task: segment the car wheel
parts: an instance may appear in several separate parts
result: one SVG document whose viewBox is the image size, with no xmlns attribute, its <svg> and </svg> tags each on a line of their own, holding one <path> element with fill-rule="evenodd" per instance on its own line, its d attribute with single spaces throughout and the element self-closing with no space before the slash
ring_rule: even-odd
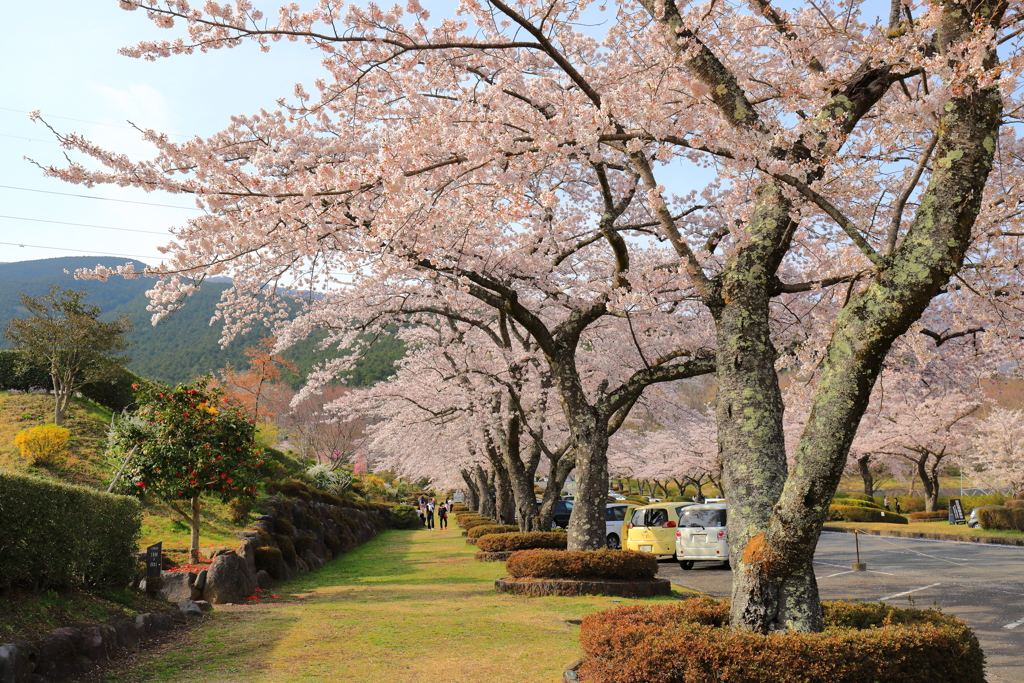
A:
<svg viewBox="0 0 1024 683">
<path fill-rule="evenodd" d="M 686 560 L 682 560 L 678 562 L 682 570 L 691 570 L 694 565 L 694 561 Z"/>
<path fill-rule="evenodd" d="M 729 560 L 725 560 L 721 566 L 722 569 L 727 570 L 731 570 L 731 564 Z"/>
<path fill-rule="evenodd" d="M 607 547 L 610 549 L 621 549 L 621 543 L 618 535 L 613 533 L 607 535 Z"/>
</svg>

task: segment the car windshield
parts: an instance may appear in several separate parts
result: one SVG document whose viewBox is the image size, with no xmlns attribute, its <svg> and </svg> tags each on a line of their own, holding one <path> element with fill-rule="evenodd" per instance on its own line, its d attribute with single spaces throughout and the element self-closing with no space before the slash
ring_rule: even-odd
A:
<svg viewBox="0 0 1024 683">
<path fill-rule="evenodd" d="M 657 526 L 661 526 L 668 522 L 668 511 L 662 508 L 656 508 L 648 511 L 648 522 L 647 526 L 652 527 Z"/>
<path fill-rule="evenodd" d="M 695 509 L 691 508 L 683 508 L 680 513 L 680 520 L 679 525 L 682 527 L 725 527 L 727 517 L 725 509 Z"/>
</svg>

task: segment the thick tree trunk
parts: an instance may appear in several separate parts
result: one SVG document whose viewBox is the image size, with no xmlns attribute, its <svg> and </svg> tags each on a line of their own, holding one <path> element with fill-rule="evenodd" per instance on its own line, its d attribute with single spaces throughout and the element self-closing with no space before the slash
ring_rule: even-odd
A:
<svg viewBox="0 0 1024 683">
<path fill-rule="evenodd" d="M 479 493 L 477 512 L 482 516 L 494 519 L 496 513 L 493 484 L 487 473 L 480 464 L 477 464 L 474 471 L 475 479 Z"/>
<path fill-rule="evenodd" d="M 466 484 L 466 496 L 465 505 L 471 510 L 477 510 L 479 505 L 479 495 L 477 485 L 473 477 L 473 472 L 463 469 L 459 471 Z"/>
<path fill-rule="evenodd" d="M 872 497 L 874 493 L 874 488 L 873 475 L 870 469 L 871 454 L 867 453 L 857 458 L 858 469 L 863 481 L 864 493 Z"/>
<path fill-rule="evenodd" d="M 921 477 L 924 493 L 925 511 L 931 512 L 936 510 L 939 493 L 939 483 L 941 456 L 933 453 L 925 452 L 919 456 L 917 463 L 919 476 Z M 928 465 L 928 460 L 934 456 L 935 460 L 929 469 Z"/>
<path fill-rule="evenodd" d="M 504 463 L 499 460 L 493 470 L 495 474 L 494 478 L 495 484 L 495 520 L 500 524 L 512 525 L 516 523 L 516 506 L 513 495 L 513 490 L 508 471 L 506 469 Z"/>
<path fill-rule="evenodd" d="M 192 498 L 191 505 L 192 514 L 190 519 L 191 527 L 190 560 L 190 564 L 198 564 L 199 560 L 200 515 L 200 497 L 197 495 Z"/>
<path fill-rule="evenodd" d="M 607 427 L 592 416 L 588 425 L 579 424 L 583 420 L 578 420 L 577 428 L 573 430 L 576 462 L 576 492 L 568 529 L 568 550 L 596 550 L 607 546 L 605 527 L 608 476 L 607 469 L 607 458 L 608 438 L 606 432 Z"/>
</svg>

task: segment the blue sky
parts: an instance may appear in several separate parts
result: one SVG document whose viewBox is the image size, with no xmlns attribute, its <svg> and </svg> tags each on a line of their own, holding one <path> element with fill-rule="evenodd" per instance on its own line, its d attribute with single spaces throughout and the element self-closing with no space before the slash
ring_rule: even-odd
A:
<svg viewBox="0 0 1024 683">
<path fill-rule="evenodd" d="M 311 81 L 319 69 L 316 55 L 302 44 L 276 43 L 269 54 L 251 46 L 149 62 L 120 56 L 117 49 L 141 39 L 178 36 L 178 29 L 156 30 L 141 11 L 129 12 L 118 9 L 117 0 L 55 0 L 51 2 L 14 3 L 5 10 L 8 28 L 0 47 L 0 185 L 0 243 L 0 262 L 90 254 L 128 255 L 152 263 L 160 258 L 156 246 L 167 242 L 166 226 L 182 223 L 197 212 L 188 198 L 107 186 L 89 189 L 48 178 L 22 157 L 30 157 L 44 164 L 63 162 L 63 151 L 43 124 L 30 122 L 27 112 L 37 109 L 60 131 L 77 131 L 112 149 L 145 157 L 152 150 L 126 122 L 183 136 L 212 133 L 224 127 L 230 115 L 274 107 L 277 97 L 290 95 L 296 80 Z M 65 194 L 87 195 L 104 199 L 73 197 Z"/>
</svg>

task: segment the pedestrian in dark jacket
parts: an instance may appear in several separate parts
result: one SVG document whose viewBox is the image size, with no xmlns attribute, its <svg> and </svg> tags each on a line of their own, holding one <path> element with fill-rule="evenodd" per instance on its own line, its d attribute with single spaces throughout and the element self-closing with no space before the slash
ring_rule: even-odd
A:
<svg viewBox="0 0 1024 683">
<path fill-rule="evenodd" d="M 438 509 L 438 527 L 441 529 L 447 529 L 448 527 L 447 521 L 448 517 L 447 505 L 442 504 Z"/>
</svg>

